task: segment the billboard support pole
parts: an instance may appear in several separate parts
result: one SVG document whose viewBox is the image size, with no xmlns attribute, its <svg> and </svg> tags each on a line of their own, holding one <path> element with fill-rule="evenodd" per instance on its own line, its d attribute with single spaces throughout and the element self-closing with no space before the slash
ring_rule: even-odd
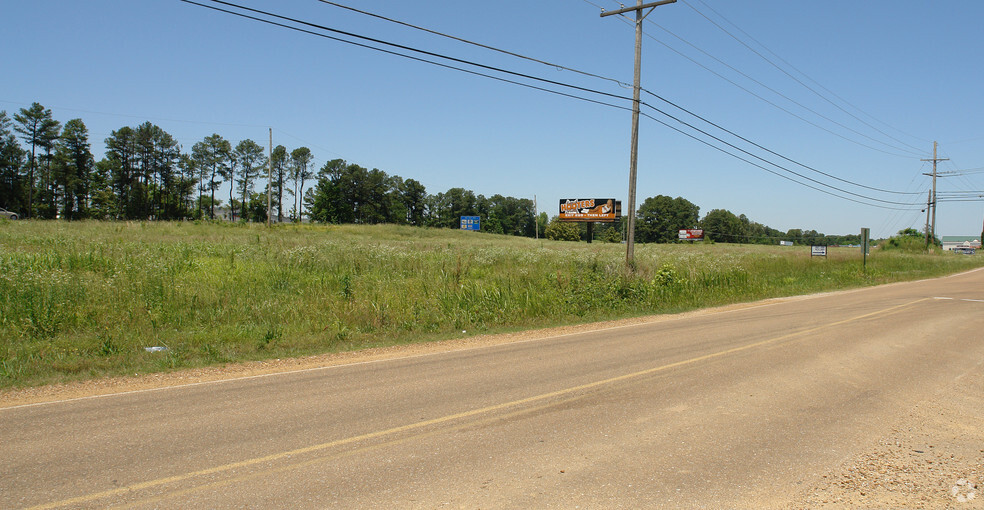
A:
<svg viewBox="0 0 984 510">
<path fill-rule="evenodd" d="M 626 261 L 627 268 L 634 269 L 634 236 L 638 147 L 638 128 L 640 112 L 641 68 L 642 30 L 642 23 L 645 18 L 655 7 L 676 2 L 676 0 L 663 0 L 643 5 L 643 0 L 637 0 L 636 7 L 628 7 L 608 12 L 602 12 L 601 17 L 625 13 L 634 11 L 636 16 L 635 25 L 635 48 L 633 102 L 630 159 L 627 236 Z M 645 8 L 650 10 L 644 13 Z"/>
</svg>

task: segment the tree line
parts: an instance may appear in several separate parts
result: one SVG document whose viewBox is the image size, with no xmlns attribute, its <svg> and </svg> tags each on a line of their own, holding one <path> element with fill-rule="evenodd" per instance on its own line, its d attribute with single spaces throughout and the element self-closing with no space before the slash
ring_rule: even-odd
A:
<svg viewBox="0 0 984 510">
<path fill-rule="evenodd" d="M 637 211 L 634 240 L 640 243 L 665 243 L 678 242 L 678 231 L 685 229 L 702 229 L 706 240 L 727 243 L 756 244 L 778 244 L 781 240 L 806 245 L 836 245 L 861 244 L 860 234 L 829 236 L 814 230 L 792 229 L 784 232 L 751 220 L 743 214 L 737 215 L 725 209 L 712 209 L 701 219 L 699 206 L 681 197 L 674 198 L 662 195 L 644 199 Z M 586 229 L 583 224 L 559 222 L 555 217 L 545 228 L 546 238 L 560 240 L 580 240 L 586 237 Z M 595 238 L 610 242 L 620 242 L 623 238 L 622 233 L 626 227 L 624 219 L 621 223 L 604 224 L 594 229 Z"/>
<path fill-rule="evenodd" d="M 186 152 L 168 132 L 149 122 L 112 131 L 106 142 L 105 156 L 97 161 L 92 152 L 88 131 L 82 119 L 72 119 L 62 125 L 48 109 L 36 102 L 11 116 L 0 110 L 0 207 L 15 211 L 25 218 L 78 220 L 87 218 L 129 220 L 224 219 L 250 221 L 267 221 L 267 191 L 271 196 L 271 212 L 276 221 L 299 221 L 303 218 L 329 223 L 390 223 L 458 229 L 461 215 L 482 216 L 484 231 L 532 237 L 536 234 L 534 201 L 498 195 L 487 197 L 459 187 L 430 196 L 421 182 L 335 159 L 315 170 L 311 150 L 305 146 L 290 150 L 280 144 L 267 155 L 262 146 L 249 138 L 234 144 L 217 133 L 206 137 Z M 216 196 L 222 186 L 228 186 L 229 196 Z"/>
<path fill-rule="evenodd" d="M 169 133 L 149 122 L 112 131 L 105 141 L 106 153 L 98 162 L 92 153 L 87 128 L 81 119 L 71 119 L 63 125 L 42 105 L 35 103 L 11 116 L 0 110 L 0 206 L 28 218 L 77 220 L 86 218 L 132 220 L 224 219 L 261 222 L 267 220 L 267 191 L 271 194 L 272 215 L 278 222 L 299 221 L 305 217 L 317 222 L 371 224 L 388 223 L 458 229 L 461 216 L 481 216 L 482 231 L 532 237 L 543 231 L 550 239 L 577 240 L 586 237 L 586 225 L 549 220 L 546 212 L 538 215 L 533 200 L 495 195 L 488 197 L 460 187 L 431 195 L 420 182 L 335 159 L 315 171 L 309 147 L 290 150 L 280 144 L 267 156 L 262 146 L 249 138 L 234 145 L 218 134 L 209 135 L 185 151 Z M 702 228 L 706 238 L 717 242 L 771 244 L 784 240 L 813 245 L 858 244 L 861 236 L 827 236 L 814 230 L 794 229 L 782 232 L 723 209 L 713 209 L 700 219 L 699 207 L 685 199 L 660 195 L 645 199 L 638 209 L 635 238 L 640 243 L 677 242 L 679 229 Z M 598 225 L 593 232 L 600 239 L 618 243 L 623 239 L 624 221 Z M 215 196 L 223 185 L 228 185 L 229 197 Z"/>
</svg>

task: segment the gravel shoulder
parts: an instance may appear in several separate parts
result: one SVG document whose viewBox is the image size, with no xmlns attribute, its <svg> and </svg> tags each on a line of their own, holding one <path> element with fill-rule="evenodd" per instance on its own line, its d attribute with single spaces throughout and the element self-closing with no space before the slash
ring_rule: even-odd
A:
<svg viewBox="0 0 984 510">
<path fill-rule="evenodd" d="M 930 400 L 920 402 L 900 413 L 899 421 L 891 425 L 891 431 L 868 448 L 829 472 L 818 475 L 818 479 L 798 496 L 789 508 L 848 508 L 963 509 L 984 509 L 984 360 L 974 371 L 961 376 L 950 386 Z"/>
</svg>

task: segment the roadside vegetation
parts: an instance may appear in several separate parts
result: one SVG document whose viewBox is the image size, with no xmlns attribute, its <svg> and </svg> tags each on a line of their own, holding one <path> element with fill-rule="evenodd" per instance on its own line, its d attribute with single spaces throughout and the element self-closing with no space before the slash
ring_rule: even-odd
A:
<svg viewBox="0 0 984 510">
<path fill-rule="evenodd" d="M 830 248 L 826 258 L 811 258 L 808 246 L 787 247 L 726 244 L 646 244 L 636 246 L 637 271 L 625 273 L 623 244 L 561 242 L 453 230 L 387 225 L 361 226 L 284 225 L 272 228 L 254 224 L 175 222 L 53 222 L 0 220 L 0 387 L 17 387 L 105 376 L 153 372 L 242 361 L 306 355 L 513 330 L 680 311 L 716 305 L 935 276 L 984 265 L 984 257 L 874 250 L 863 272 L 860 249 Z M 167 348 L 148 353 L 146 347 Z"/>
</svg>

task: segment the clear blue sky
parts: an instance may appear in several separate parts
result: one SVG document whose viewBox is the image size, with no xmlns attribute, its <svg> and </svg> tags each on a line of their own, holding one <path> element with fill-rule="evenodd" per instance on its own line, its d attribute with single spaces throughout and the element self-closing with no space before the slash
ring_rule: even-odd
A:
<svg viewBox="0 0 984 510">
<path fill-rule="evenodd" d="M 59 121 L 82 118 L 90 130 L 95 155 L 102 158 L 110 131 L 149 120 L 173 134 L 185 148 L 215 132 L 235 143 L 249 137 L 266 146 L 270 126 L 276 145 L 311 147 L 318 166 L 335 157 L 423 182 L 430 194 L 461 186 L 482 194 L 537 198 L 540 210 L 555 215 L 560 197 L 627 197 L 630 112 L 431 65 L 232 16 L 174 0 L 40 0 L 2 3 L 4 51 L 0 52 L 0 108 L 11 114 L 35 101 L 51 109 Z M 830 0 L 826 2 L 684 0 L 657 8 L 644 24 L 643 87 L 787 158 L 855 184 L 918 195 L 889 194 L 838 181 L 752 147 L 697 121 L 692 122 L 791 170 L 852 193 L 885 201 L 915 203 L 900 211 L 858 204 L 798 185 L 715 150 L 645 117 L 641 123 L 638 196 L 683 196 L 707 212 L 721 207 L 777 229 L 814 229 L 829 234 L 855 233 L 867 226 L 877 238 L 910 226 L 922 230 L 929 171 L 934 139 L 940 142 L 941 172 L 972 171 L 939 179 L 940 193 L 983 189 L 984 139 L 981 51 L 984 46 L 984 3 L 978 1 Z M 617 9 L 619 3 L 607 0 L 390 1 L 346 0 L 347 5 L 570 68 L 632 83 L 634 31 L 624 18 L 599 16 L 600 8 Z M 238 3 L 342 30 L 630 98 L 631 90 L 608 81 L 474 47 L 311 0 L 243 0 Z M 940 202 L 937 235 L 977 235 L 982 229 L 984 202 Z M 630 101 L 518 79 L 529 83 L 629 108 Z M 816 91 L 808 90 L 710 22 L 707 16 Z M 655 97 L 644 95 L 646 103 L 677 114 Z M 643 111 L 694 134 L 649 108 Z"/>
</svg>

